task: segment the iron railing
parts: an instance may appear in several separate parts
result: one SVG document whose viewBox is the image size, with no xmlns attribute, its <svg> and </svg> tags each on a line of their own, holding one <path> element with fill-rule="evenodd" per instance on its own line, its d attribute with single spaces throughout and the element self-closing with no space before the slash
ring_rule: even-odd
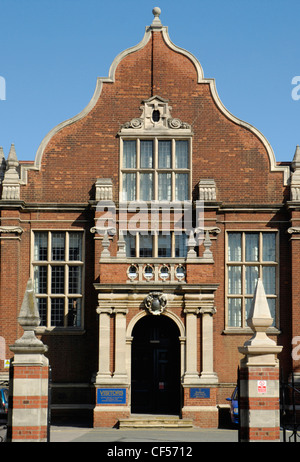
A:
<svg viewBox="0 0 300 462">
<path fill-rule="evenodd" d="M 295 442 L 300 441 L 300 383 L 295 383 L 294 375 L 292 372 L 290 379 L 285 381 L 283 378 L 283 374 L 281 372 L 280 385 L 280 424 L 282 429 L 284 442 Z"/>
</svg>

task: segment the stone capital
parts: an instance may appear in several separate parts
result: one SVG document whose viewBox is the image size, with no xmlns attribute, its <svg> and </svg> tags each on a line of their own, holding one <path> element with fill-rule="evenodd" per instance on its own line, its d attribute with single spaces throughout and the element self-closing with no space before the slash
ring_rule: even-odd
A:
<svg viewBox="0 0 300 462">
<path fill-rule="evenodd" d="M 111 315 L 113 311 L 112 308 L 102 306 L 98 306 L 96 310 L 96 311 L 99 315 L 104 314 Z"/>
<path fill-rule="evenodd" d="M 212 316 L 213 315 L 216 313 L 216 308 L 213 306 L 204 306 L 199 309 L 199 313 L 202 314 L 208 314 Z"/>
</svg>

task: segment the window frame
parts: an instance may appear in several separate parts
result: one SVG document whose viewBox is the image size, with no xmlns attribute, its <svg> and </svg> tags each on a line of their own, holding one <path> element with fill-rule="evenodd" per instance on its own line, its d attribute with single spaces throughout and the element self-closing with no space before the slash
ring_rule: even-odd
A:
<svg viewBox="0 0 300 462">
<path fill-rule="evenodd" d="M 55 329 L 80 330 L 84 328 L 84 291 L 85 287 L 84 283 L 85 279 L 85 230 L 81 229 L 74 230 L 66 229 L 33 229 L 31 232 L 31 278 L 35 287 L 35 267 L 46 267 L 47 287 L 45 293 L 35 293 L 36 299 L 46 299 L 46 316 L 47 322 L 39 326 L 37 330 L 39 332 L 50 331 Z M 52 237 L 54 233 L 63 233 L 65 237 L 64 247 L 65 253 L 63 260 L 52 259 Z M 58 299 L 63 300 L 63 306 L 64 312 L 63 317 L 64 321 L 64 325 L 51 325 L 51 300 Z M 39 233 L 47 233 L 47 259 L 43 260 L 35 260 L 35 237 Z M 64 291 L 59 293 L 52 292 L 52 267 L 64 267 Z M 76 300 L 81 299 L 80 316 L 80 323 L 73 326 L 68 324 L 69 303 L 72 299 Z M 77 233 L 81 235 L 81 259 L 70 259 L 70 235 Z M 81 291 L 77 293 L 70 290 L 70 285 L 69 272 L 70 267 L 76 267 L 81 269 L 80 281 Z"/>
<path fill-rule="evenodd" d="M 267 299 L 275 299 L 275 318 L 270 329 L 279 330 L 279 281 L 279 234 L 278 230 L 254 229 L 227 229 L 225 235 L 225 331 L 231 331 L 248 330 L 250 329 L 247 324 L 246 307 L 245 299 L 253 299 L 253 294 L 246 293 L 246 267 L 258 267 L 258 278 L 262 278 L 263 272 L 263 268 L 268 267 L 275 267 L 275 295 L 266 293 Z M 259 238 L 258 257 L 258 261 L 246 261 L 245 235 L 253 233 L 258 234 Z M 263 261 L 262 256 L 263 248 L 262 250 L 263 234 L 271 233 L 275 235 L 275 261 Z M 229 233 L 237 233 L 241 234 L 241 261 L 229 261 Z M 229 277 L 228 275 L 230 266 L 241 267 L 241 294 L 229 294 Z M 229 298 L 234 299 L 241 299 L 241 325 L 237 326 L 229 325 Z"/>
<path fill-rule="evenodd" d="M 151 235 L 152 239 L 152 256 L 140 256 L 140 235 L 143 233 L 137 232 L 135 234 L 135 251 L 135 255 L 126 257 L 127 260 L 142 259 L 147 260 L 151 259 L 151 261 L 155 260 L 167 262 L 172 260 L 177 261 L 183 262 L 187 259 L 187 255 L 183 256 L 176 256 L 176 249 L 181 246 L 176 247 L 176 236 L 184 236 L 188 242 L 189 237 L 183 230 L 180 235 L 179 232 L 170 230 L 169 234 L 162 232 L 150 232 L 146 235 Z M 171 246 L 170 251 L 170 256 L 159 255 L 159 236 L 170 236 L 170 242 Z M 126 236 L 131 236 L 131 233 L 124 234 L 124 238 L 126 241 Z M 186 245 L 186 254 L 188 250 Z"/>
<path fill-rule="evenodd" d="M 175 194 L 176 188 L 175 181 L 176 174 L 188 174 L 188 197 L 180 201 L 192 199 L 192 135 L 187 135 L 177 136 L 173 134 L 157 136 L 149 134 L 150 135 L 132 136 L 120 136 L 120 158 L 119 181 L 120 202 L 129 202 L 131 200 L 123 199 L 123 174 L 130 173 L 136 174 L 135 184 L 136 192 L 136 197 L 132 201 L 142 201 L 140 191 L 140 174 L 153 173 L 153 179 L 152 198 L 143 202 L 149 202 L 153 200 L 158 200 L 158 175 L 161 173 L 171 173 L 171 196 L 170 201 L 174 201 L 177 200 Z M 171 141 L 171 168 L 159 168 L 158 163 L 158 149 L 159 141 Z M 153 161 L 152 168 L 142 168 L 140 165 L 141 152 L 140 147 L 140 141 L 152 141 L 153 145 Z M 188 145 L 188 168 L 176 168 L 176 152 L 175 154 L 176 141 L 186 141 Z M 124 153 L 124 141 L 136 141 L 136 167 L 123 167 Z M 162 201 L 168 201 L 168 199 L 163 199 Z"/>
</svg>

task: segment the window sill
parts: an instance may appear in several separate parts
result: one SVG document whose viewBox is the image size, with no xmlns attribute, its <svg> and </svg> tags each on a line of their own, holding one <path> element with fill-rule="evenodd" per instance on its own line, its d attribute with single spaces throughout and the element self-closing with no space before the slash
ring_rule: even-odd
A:
<svg viewBox="0 0 300 462">
<path fill-rule="evenodd" d="M 82 335 L 86 332 L 84 328 L 80 327 L 47 327 L 39 326 L 34 332 L 38 335 Z"/>
<path fill-rule="evenodd" d="M 222 332 L 222 334 L 227 335 L 253 335 L 253 331 L 251 328 L 247 327 L 226 327 Z M 272 328 L 267 329 L 267 335 L 280 335 L 281 331 L 279 329 L 275 327 L 270 327 Z"/>
</svg>

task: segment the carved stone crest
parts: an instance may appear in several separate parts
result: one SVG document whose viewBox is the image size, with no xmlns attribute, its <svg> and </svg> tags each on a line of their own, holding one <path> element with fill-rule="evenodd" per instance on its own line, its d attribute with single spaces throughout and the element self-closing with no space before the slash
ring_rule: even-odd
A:
<svg viewBox="0 0 300 462">
<path fill-rule="evenodd" d="M 172 106 L 169 106 L 168 100 L 156 95 L 142 102 L 142 106 L 140 108 L 142 112 L 141 116 L 132 119 L 122 125 L 119 134 L 126 135 L 130 132 L 130 134 L 136 134 L 138 137 L 144 129 L 147 133 L 151 130 L 157 131 L 160 133 L 172 130 L 172 132 L 179 130 L 180 134 L 191 134 L 191 125 L 182 121 L 178 118 L 173 118 L 171 115 Z"/>
<path fill-rule="evenodd" d="M 146 307 L 151 314 L 155 315 L 159 315 L 163 312 L 165 308 L 167 303 L 167 299 L 165 295 L 160 292 L 150 292 L 144 300 L 145 307 Z"/>
</svg>

